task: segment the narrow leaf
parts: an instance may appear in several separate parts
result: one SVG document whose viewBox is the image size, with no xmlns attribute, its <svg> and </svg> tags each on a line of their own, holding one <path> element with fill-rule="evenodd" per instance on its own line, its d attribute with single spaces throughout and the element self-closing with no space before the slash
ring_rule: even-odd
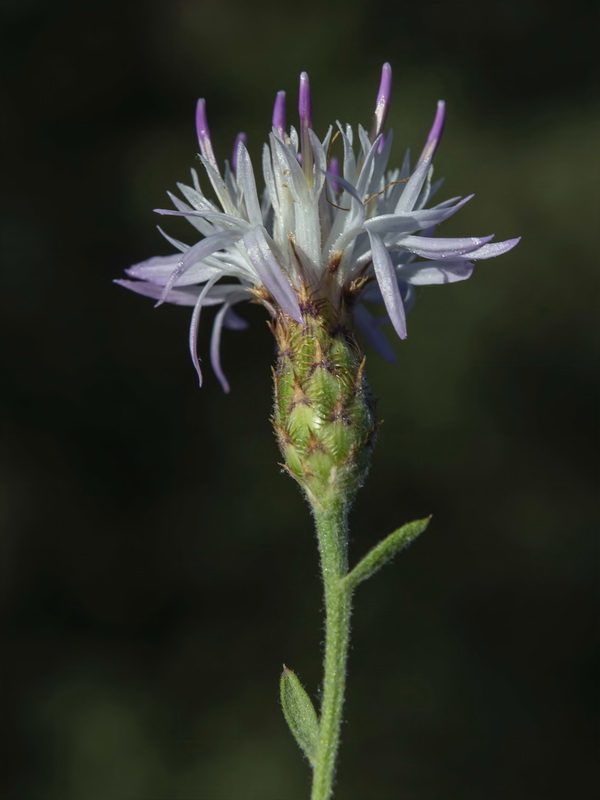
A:
<svg viewBox="0 0 600 800">
<path fill-rule="evenodd" d="M 389 561 L 399 552 L 407 546 L 426 529 L 431 519 L 430 517 L 421 520 L 414 521 L 403 526 L 391 534 L 374 547 L 344 579 L 344 583 L 351 591 L 360 583 L 368 578 Z"/>
<path fill-rule="evenodd" d="M 284 665 L 280 681 L 280 695 L 283 712 L 289 727 L 296 741 L 308 759 L 311 765 L 315 766 L 319 737 L 319 723 L 314 707 L 307 693 L 301 684 L 295 673 Z"/>
</svg>

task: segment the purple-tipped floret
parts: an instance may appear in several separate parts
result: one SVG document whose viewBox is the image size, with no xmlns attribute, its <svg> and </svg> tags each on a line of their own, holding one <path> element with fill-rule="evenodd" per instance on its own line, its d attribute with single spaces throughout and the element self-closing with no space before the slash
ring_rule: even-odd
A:
<svg viewBox="0 0 600 800">
<path fill-rule="evenodd" d="M 386 62 L 382 68 L 381 80 L 377 98 L 375 110 L 369 134 L 369 137 L 372 142 L 383 132 L 390 104 L 392 81 L 392 71 L 390 63 Z"/>
<path fill-rule="evenodd" d="M 279 91 L 276 96 L 274 107 L 273 109 L 272 124 L 279 136 L 283 139 L 285 135 L 286 119 L 286 112 L 285 105 L 286 95 L 285 91 Z"/>
<path fill-rule="evenodd" d="M 432 127 L 429 133 L 427 141 L 420 160 L 431 158 L 434 154 L 440 141 L 444 126 L 445 118 L 445 102 L 441 99 L 437 104 L 436 113 Z"/>
<path fill-rule="evenodd" d="M 312 182 L 313 158 L 313 154 L 310 139 L 309 132 L 312 128 L 313 123 L 312 118 L 312 102 L 310 90 L 309 78 L 307 72 L 302 72 L 300 78 L 299 101 L 300 131 L 300 145 L 302 158 L 301 163 L 308 182 Z"/>
<path fill-rule="evenodd" d="M 196 108 L 196 129 L 201 155 L 216 168 L 217 165 L 211 141 L 206 112 L 206 101 L 202 98 L 198 100 Z"/>
<path fill-rule="evenodd" d="M 302 72 L 300 78 L 299 101 L 299 113 L 302 130 L 312 129 L 312 100 L 310 90 L 309 78 L 307 72 Z"/>
</svg>

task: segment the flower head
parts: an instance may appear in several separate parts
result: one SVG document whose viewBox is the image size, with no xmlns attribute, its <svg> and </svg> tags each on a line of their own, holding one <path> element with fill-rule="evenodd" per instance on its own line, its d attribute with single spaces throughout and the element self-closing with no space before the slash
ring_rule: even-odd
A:
<svg viewBox="0 0 600 800">
<path fill-rule="evenodd" d="M 329 303 L 340 318 L 351 317 L 382 354 L 393 361 L 393 352 L 380 327 L 389 321 L 401 339 L 406 337 L 405 311 L 414 303 L 414 286 L 456 282 L 471 277 L 474 262 L 500 255 L 515 246 L 520 239 L 492 243 L 493 236 L 457 238 L 436 237 L 435 227 L 456 212 L 472 197 L 454 197 L 430 207 L 429 203 L 440 183 L 432 183 L 432 160 L 443 130 L 445 106 L 439 101 L 434 121 L 421 155 L 412 168 L 408 152 L 400 169 L 387 170 L 392 144 L 392 131 L 384 131 L 391 93 L 391 66 L 385 63 L 370 130 L 358 126 L 356 134 L 350 126 L 335 123 L 321 141 L 313 130 L 311 93 L 307 73 L 300 75 L 299 129 L 286 129 L 285 92 L 277 93 L 272 120 L 272 130 L 262 152 L 263 192 L 259 192 L 244 133 L 237 136 L 231 160 L 221 172 L 215 157 L 203 98 L 197 103 L 196 124 L 201 162 L 216 199 L 205 196 L 196 171 L 192 170 L 193 186 L 178 184 L 183 200 L 169 193 L 175 209 L 157 209 L 158 214 L 184 216 L 201 237 L 189 246 L 160 231 L 178 252 L 152 258 L 126 269 L 129 279 L 116 282 L 155 300 L 193 307 L 188 346 L 201 383 L 202 375 L 197 350 L 197 335 L 201 312 L 205 306 L 219 306 L 213 325 L 210 350 L 212 366 L 225 391 L 229 389 L 219 357 L 221 328 L 240 329 L 247 325 L 232 309 L 241 300 L 259 300 L 276 320 L 290 319 L 302 324 L 310 304 Z M 374 317 L 364 303 L 383 303 L 385 316 Z M 331 150 L 341 140 L 341 164 Z"/>
</svg>

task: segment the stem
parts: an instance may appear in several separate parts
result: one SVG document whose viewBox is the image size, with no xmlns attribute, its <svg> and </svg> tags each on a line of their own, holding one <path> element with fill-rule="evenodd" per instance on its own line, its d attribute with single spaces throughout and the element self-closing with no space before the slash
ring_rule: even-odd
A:
<svg viewBox="0 0 600 800">
<path fill-rule="evenodd" d="M 319 742 L 317 758 L 314 768 L 311 800 L 331 800 L 342 717 L 350 628 L 351 602 L 351 592 L 342 581 L 348 571 L 347 540 L 347 517 L 348 509 L 345 503 L 332 504 L 327 510 L 314 508 L 324 588 L 326 619 L 326 632 L 323 691 L 319 729 Z"/>
</svg>

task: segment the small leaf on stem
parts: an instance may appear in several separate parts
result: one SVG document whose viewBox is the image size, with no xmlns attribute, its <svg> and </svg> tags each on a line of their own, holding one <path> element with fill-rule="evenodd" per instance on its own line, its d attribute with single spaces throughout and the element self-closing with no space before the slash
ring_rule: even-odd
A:
<svg viewBox="0 0 600 800">
<path fill-rule="evenodd" d="M 399 552 L 407 546 L 426 529 L 432 516 L 408 523 L 392 533 L 373 548 L 343 580 L 344 585 L 351 591 L 360 583 L 368 578 L 389 561 Z"/>
<path fill-rule="evenodd" d="M 294 672 L 284 666 L 280 681 L 280 693 L 281 703 L 284 715 L 290 729 L 299 746 L 313 767 L 316 760 L 319 737 L 319 724 L 316 712 L 311 700 Z"/>
</svg>

